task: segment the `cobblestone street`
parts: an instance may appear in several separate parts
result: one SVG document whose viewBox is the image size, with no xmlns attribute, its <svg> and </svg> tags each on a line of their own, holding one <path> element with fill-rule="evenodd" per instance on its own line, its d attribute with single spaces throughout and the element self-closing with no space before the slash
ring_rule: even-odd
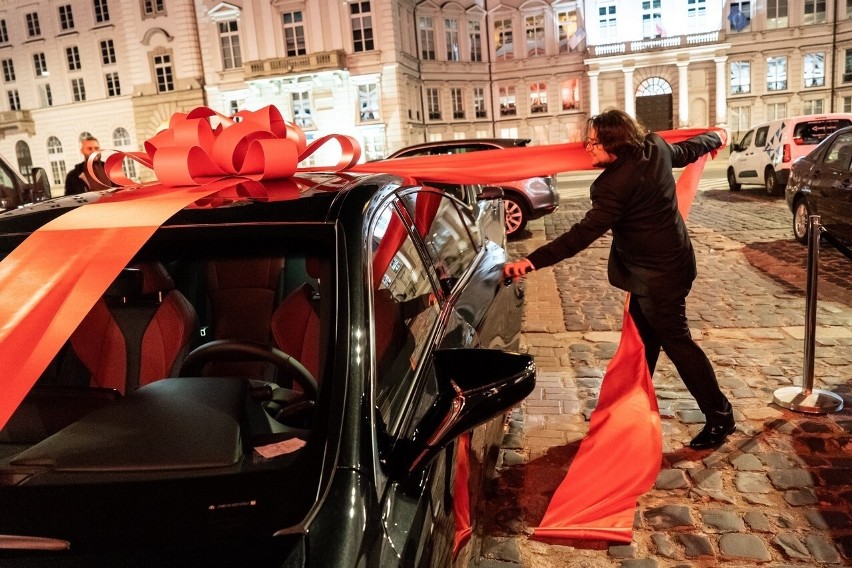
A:
<svg viewBox="0 0 852 568">
<path fill-rule="evenodd" d="M 523 348 L 535 356 L 539 373 L 536 391 L 513 413 L 494 496 L 489 502 L 479 567 L 624 567 L 628 568 L 797 566 L 852 565 L 852 382 L 852 262 L 827 242 L 821 245 L 814 386 L 844 396 L 847 409 L 824 416 L 789 411 L 772 404 L 776 388 L 802 385 L 807 248 L 792 240 L 790 213 L 783 200 L 754 190 L 734 193 L 703 182 L 688 220 L 700 271 L 686 305 L 693 333 L 714 364 L 722 388 L 734 404 L 738 430 L 716 451 L 694 452 L 686 444 L 703 425 L 703 418 L 669 361 L 662 355 L 654 379 L 662 417 L 663 465 L 654 488 L 638 500 L 632 544 L 611 546 L 603 542 L 540 542 L 529 539 L 584 436 L 606 366 L 615 351 L 620 335 L 624 293 L 608 285 L 605 270 L 611 240 L 605 236 L 572 260 L 527 276 Z M 587 198 L 564 199 L 557 213 L 531 224 L 526 238 L 511 243 L 510 251 L 516 259 L 568 229 L 590 206 Z"/>
</svg>

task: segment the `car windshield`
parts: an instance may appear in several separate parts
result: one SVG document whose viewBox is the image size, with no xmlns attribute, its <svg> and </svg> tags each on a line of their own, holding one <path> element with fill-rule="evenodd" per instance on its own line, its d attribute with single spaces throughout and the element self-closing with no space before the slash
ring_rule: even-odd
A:
<svg viewBox="0 0 852 568">
<path fill-rule="evenodd" d="M 794 129 L 793 137 L 796 142 L 800 144 L 817 144 L 826 138 L 826 137 L 840 128 L 852 125 L 852 121 L 845 119 L 825 119 L 823 120 L 810 120 L 803 122 L 797 123 Z"/>
<path fill-rule="evenodd" d="M 330 384 L 332 329 L 336 329 L 334 304 L 333 227 L 312 223 L 191 226 L 162 227 L 120 274 L 87 314 L 0 434 L 0 534 L 48 537 L 70 541 L 84 549 L 87 537 L 104 542 L 190 541 L 248 533 L 268 535 L 302 520 L 317 498 L 325 441 L 318 435 Z M 193 499 L 175 499 L 191 491 Z"/>
</svg>

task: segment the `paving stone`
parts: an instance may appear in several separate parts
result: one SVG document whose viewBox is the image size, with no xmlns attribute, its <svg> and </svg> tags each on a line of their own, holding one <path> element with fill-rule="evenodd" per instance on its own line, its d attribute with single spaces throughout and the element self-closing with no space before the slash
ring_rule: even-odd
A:
<svg viewBox="0 0 852 568">
<path fill-rule="evenodd" d="M 812 487 L 814 483 L 813 477 L 810 472 L 804 469 L 795 468 L 797 469 L 777 470 L 768 472 L 769 479 L 775 487 L 782 489 L 786 489 L 808 487 Z"/>
<path fill-rule="evenodd" d="M 651 527 L 656 530 L 661 530 L 676 527 L 690 527 L 695 525 L 689 507 L 678 505 L 668 505 L 660 507 L 649 509 L 643 512 L 643 520 Z"/>
<path fill-rule="evenodd" d="M 764 467 L 759 458 L 752 454 L 744 454 L 737 456 L 731 460 L 732 465 L 738 470 L 745 471 L 761 471 Z"/>
<path fill-rule="evenodd" d="M 754 531 L 763 532 L 772 532 L 773 529 L 768 516 L 761 511 L 749 511 L 745 513 L 744 518 L 745 523 Z"/>
<path fill-rule="evenodd" d="M 806 536 L 806 544 L 813 557 L 817 562 L 826 563 L 837 563 L 841 560 L 837 551 L 834 547 L 831 541 L 818 534 L 811 533 Z"/>
<path fill-rule="evenodd" d="M 776 535 L 772 542 L 781 549 L 785 556 L 791 559 L 800 559 L 804 560 L 810 558 L 810 554 L 806 545 L 799 539 L 798 535 L 790 533 Z"/>
<path fill-rule="evenodd" d="M 623 545 L 615 545 L 608 548 L 608 555 L 614 558 L 618 558 L 631 559 L 636 557 L 637 550 L 635 544 L 627 544 Z"/>
<path fill-rule="evenodd" d="M 695 558 L 707 556 L 715 556 L 711 542 L 708 537 L 702 534 L 684 533 L 676 535 L 684 549 L 684 553 L 687 558 Z"/>
<path fill-rule="evenodd" d="M 748 472 L 738 472 L 735 477 L 735 485 L 738 491 L 745 494 L 762 494 L 772 491 L 772 486 L 764 473 Z"/>
<path fill-rule="evenodd" d="M 852 528 L 852 520 L 847 512 L 836 510 L 820 510 L 816 511 L 809 511 L 806 516 L 813 527 L 818 529 L 840 531 Z"/>
<path fill-rule="evenodd" d="M 695 469 L 689 471 L 689 475 L 700 489 L 711 491 L 722 491 L 722 480 L 721 473 L 717 471 L 703 470 Z"/>
<path fill-rule="evenodd" d="M 662 490 L 668 490 L 685 488 L 690 487 L 685 474 L 682 470 L 672 469 L 662 469 L 658 475 L 655 484 L 655 488 Z"/>
<path fill-rule="evenodd" d="M 620 565 L 621 568 L 659 568 L 659 564 L 656 559 L 650 558 L 646 558 L 644 559 L 630 559 L 623 561 Z"/>
<path fill-rule="evenodd" d="M 654 533 L 650 536 L 656 550 L 657 554 L 670 559 L 682 559 L 683 555 L 677 547 L 676 547 L 667 534 L 663 533 Z"/>
<path fill-rule="evenodd" d="M 518 564 L 522 563 L 516 539 L 512 538 L 495 537 L 485 536 L 482 540 L 482 556 L 486 558 Z"/>
<path fill-rule="evenodd" d="M 764 543 L 759 537 L 749 534 L 728 533 L 721 535 L 719 541 L 719 547 L 722 558 L 733 560 L 755 560 L 763 562 L 767 562 L 772 559 L 771 555 Z"/>
<path fill-rule="evenodd" d="M 700 513 L 703 523 L 709 527 L 722 532 L 739 531 L 744 529 L 745 525 L 738 513 L 724 510 L 704 509 Z"/>
<path fill-rule="evenodd" d="M 819 500 L 814 490 L 810 488 L 802 488 L 804 489 L 799 489 L 787 491 L 784 494 L 784 498 L 786 502 L 795 507 L 810 505 L 813 505 L 819 502 Z"/>
</svg>

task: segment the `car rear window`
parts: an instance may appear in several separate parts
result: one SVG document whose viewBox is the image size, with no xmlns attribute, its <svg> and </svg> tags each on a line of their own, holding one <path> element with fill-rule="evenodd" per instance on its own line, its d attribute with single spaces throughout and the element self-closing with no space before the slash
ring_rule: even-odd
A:
<svg viewBox="0 0 852 568">
<path fill-rule="evenodd" d="M 825 119 L 821 120 L 813 120 L 797 123 L 794 128 L 793 139 L 798 144 L 817 144 L 834 132 L 840 128 L 852 125 L 852 121 L 848 119 Z"/>
</svg>

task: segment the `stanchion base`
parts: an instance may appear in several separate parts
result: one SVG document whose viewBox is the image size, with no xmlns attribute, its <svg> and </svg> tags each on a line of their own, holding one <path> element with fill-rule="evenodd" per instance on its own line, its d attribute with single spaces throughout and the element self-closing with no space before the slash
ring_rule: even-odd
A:
<svg viewBox="0 0 852 568">
<path fill-rule="evenodd" d="M 834 393 L 819 389 L 814 389 L 810 393 L 806 393 L 801 387 L 783 387 L 775 391 L 773 401 L 775 404 L 788 409 L 800 412 L 814 414 L 826 414 L 842 410 L 844 403 L 843 398 Z"/>
</svg>

